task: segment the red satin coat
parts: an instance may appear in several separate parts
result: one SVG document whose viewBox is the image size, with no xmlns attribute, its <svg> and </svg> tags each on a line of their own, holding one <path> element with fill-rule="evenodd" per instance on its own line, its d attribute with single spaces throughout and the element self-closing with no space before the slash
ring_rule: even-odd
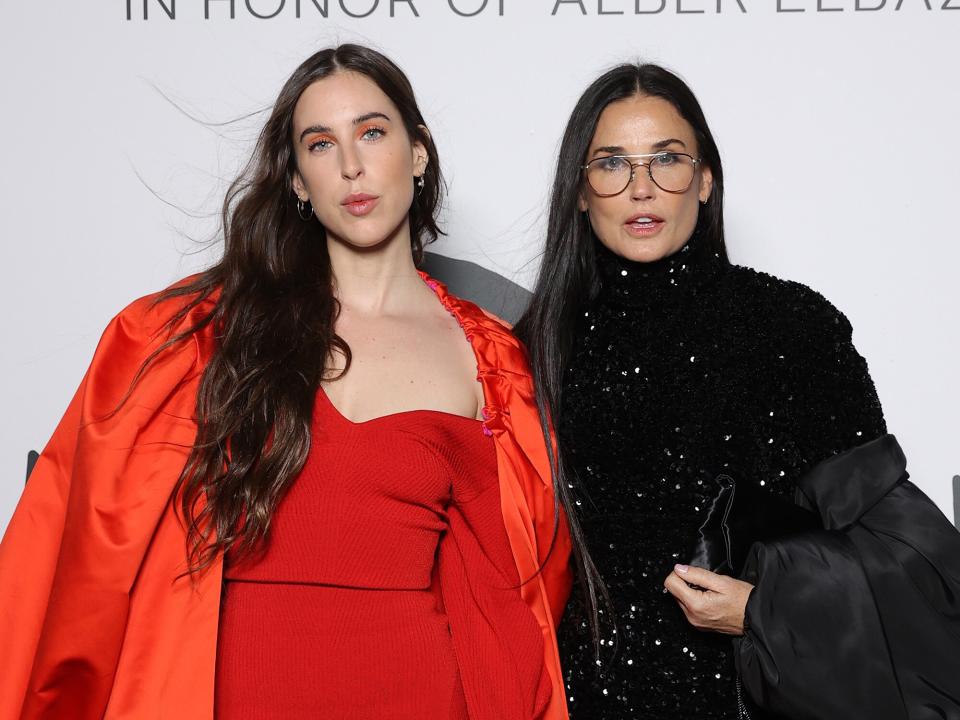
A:
<svg viewBox="0 0 960 720">
<path fill-rule="evenodd" d="M 195 437 L 194 409 L 198 383 L 213 343 L 208 329 L 160 354 L 117 413 L 112 414 L 145 358 L 167 338 L 163 328 L 178 300 L 154 304 L 156 296 L 147 296 L 128 306 L 108 325 L 82 383 L 34 469 L 0 546 L 0 651 L 5 669 L 0 675 L 0 720 L 23 718 L 205 720 L 213 717 L 214 679 L 222 573 L 221 559 L 192 583 L 185 572 L 185 531 L 175 512 L 172 492 Z M 543 630 L 546 666 L 554 689 L 543 720 L 566 720 L 567 710 L 554 630 L 570 590 L 568 531 L 562 522 L 550 559 L 538 575 L 554 534 L 554 495 L 525 352 L 509 331 L 474 305 L 450 295 L 440 283 L 429 282 L 447 309 L 458 319 L 474 350 L 496 448 L 504 524 L 521 580 L 521 594 Z M 186 327 L 212 308 L 209 302 L 193 310 L 180 327 Z"/>
</svg>

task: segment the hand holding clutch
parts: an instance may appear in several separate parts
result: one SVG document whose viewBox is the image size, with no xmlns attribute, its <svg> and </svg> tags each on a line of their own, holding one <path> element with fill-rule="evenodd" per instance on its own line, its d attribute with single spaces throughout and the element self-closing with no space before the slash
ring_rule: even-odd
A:
<svg viewBox="0 0 960 720">
<path fill-rule="evenodd" d="M 696 628 L 736 636 L 743 635 L 745 610 L 748 598 L 754 586 L 746 582 L 700 568 L 686 565 L 676 565 L 673 572 L 665 579 L 664 586 L 678 602 L 688 621 Z"/>
</svg>

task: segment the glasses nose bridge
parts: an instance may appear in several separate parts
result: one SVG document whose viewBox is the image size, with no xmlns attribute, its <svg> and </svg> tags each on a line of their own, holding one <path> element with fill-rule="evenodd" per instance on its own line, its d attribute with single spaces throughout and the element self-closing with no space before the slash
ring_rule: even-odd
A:
<svg viewBox="0 0 960 720">
<path fill-rule="evenodd" d="M 646 162 L 631 162 L 628 160 L 630 167 L 630 174 L 628 182 L 625 189 L 631 186 L 635 181 L 637 168 L 641 167 L 646 168 L 648 179 L 656 186 L 656 182 L 653 178 L 652 170 L 650 161 Z"/>
</svg>

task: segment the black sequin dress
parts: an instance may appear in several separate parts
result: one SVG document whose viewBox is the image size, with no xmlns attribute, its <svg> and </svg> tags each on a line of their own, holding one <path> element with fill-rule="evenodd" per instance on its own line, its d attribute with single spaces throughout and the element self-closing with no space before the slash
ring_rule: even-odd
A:
<svg viewBox="0 0 960 720">
<path fill-rule="evenodd" d="M 575 720 L 737 718 L 737 696 L 730 637 L 693 629 L 662 584 L 675 563 L 688 561 L 708 500 L 716 494 L 715 476 L 722 473 L 762 485 L 771 492 L 792 496 L 795 481 L 818 461 L 885 433 L 882 411 L 865 362 L 852 345 L 850 323 L 825 298 L 805 286 L 722 261 L 693 243 L 671 257 L 653 264 L 631 263 L 598 246 L 603 290 L 582 315 L 565 383 L 559 430 L 590 552 L 610 590 L 615 618 L 605 617 L 599 666 L 576 591 L 559 632 L 571 717 Z"/>
</svg>

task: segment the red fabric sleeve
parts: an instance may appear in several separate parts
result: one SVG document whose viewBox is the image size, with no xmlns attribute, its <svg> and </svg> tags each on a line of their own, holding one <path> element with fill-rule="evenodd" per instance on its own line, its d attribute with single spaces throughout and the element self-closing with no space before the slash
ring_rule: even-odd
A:
<svg viewBox="0 0 960 720">
<path fill-rule="evenodd" d="M 539 624 L 520 594 L 518 574 L 504 526 L 498 484 L 491 485 L 466 501 L 455 500 L 448 510 L 449 531 L 441 541 L 439 553 L 439 576 L 444 606 L 447 614 L 471 720 L 530 720 L 541 716 L 551 696 L 551 681 L 544 664 L 543 636 Z"/>
<path fill-rule="evenodd" d="M 19 718 L 46 612 L 63 533 L 71 473 L 76 451 L 81 405 L 86 383 L 85 377 L 65 414 L 36 464 L 0 545 L 0 635 L 3 639 L 5 671 L 0 674 L 0 718 Z"/>
<path fill-rule="evenodd" d="M 126 401 L 121 404 L 145 358 L 164 341 L 163 318 L 150 296 L 137 301 L 114 318 L 105 331 L 80 388 L 34 469 L 0 546 L 0 635 L 3 639 L 6 672 L 0 674 L 0 718 L 69 717 L 78 719 L 103 717 L 114 688 L 117 666 L 129 632 L 131 596 L 156 529 L 169 504 L 170 494 L 195 433 L 192 417 L 192 394 L 177 392 L 196 371 L 197 344 L 190 339 L 159 355 Z M 166 594 L 170 594 L 171 575 L 166 578 Z"/>
</svg>

